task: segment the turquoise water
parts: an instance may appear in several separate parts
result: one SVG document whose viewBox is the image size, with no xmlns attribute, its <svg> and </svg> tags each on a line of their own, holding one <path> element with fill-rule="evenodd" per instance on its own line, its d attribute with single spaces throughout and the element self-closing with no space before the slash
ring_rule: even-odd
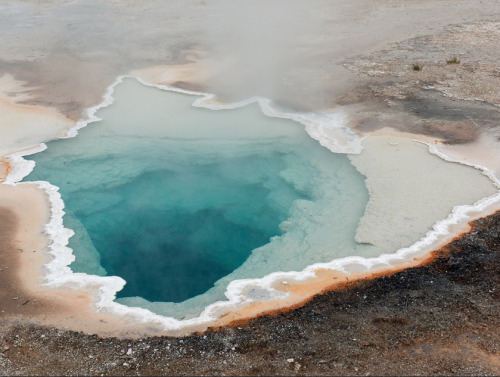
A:
<svg viewBox="0 0 500 377">
<path fill-rule="evenodd" d="M 75 138 L 50 141 L 45 152 L 30 156 L 38 163 L 26 180 L 45 180 L 59 187 L 66 207 L 65 226 L 76 231 L 69 244 L 77 258 L 71 266 L 73 271 L 101 275 L 119 275 L 128 282 L 118 296 L 119 302 L 148 308 L 158 313 L 182 318 L 197 315 L 207 304 L 223 299 L 226 286 L 233 279 L 261 277 L 273 271 L 299 270 L 315 262 L 324 262 L 354 253 L 369 255 L 371 247 L 354 243 L 354 235 L 368 198 L 363 177 L 352 166 L 346 156 L 332 153 L 310 138 L 299 123 L 264 116 L 256 104 L 233 110 L 216 111 L 191 107 L 194 97 L 144 86 L 129 78 L 115 88 L 115 103 L 96 114 L 104 120 L 89 125 Z"/>
</svg>

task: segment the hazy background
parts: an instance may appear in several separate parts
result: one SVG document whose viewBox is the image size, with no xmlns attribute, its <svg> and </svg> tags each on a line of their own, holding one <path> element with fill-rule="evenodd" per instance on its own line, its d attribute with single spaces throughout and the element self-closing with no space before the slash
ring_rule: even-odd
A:
<svg viewBox="0 0 500 377">
<path fill-rule="evenodd" d="M 256 95 L 269 97 L 296 108 L 316 108 L 332 106 L 336 97 L 358 84 L 354 75 L 341 65 L 346 58 L 382 48 L 388 43 L 436 31 L 453 22 L 471 21 L 489 16 L 481 3 L 489 3 L 488 12 L 494 7 L 500 8 L 497 1 L 425 0 L 249 0 L 200 1 L 184 0 L 132 1 L 32 1 L 12 1 L 0 0 L 0 74 L 9 73 L 28 83 L 33 99 L 27 102 L 55 106 L 76 120 L 84 108 L 98 103 L 105 89 L 117 75 L 154 65 L 183 63 L 183 51 L 194 50 L 211 64 L 204 65 L 209 79 L 201 85 L 224 98 L 238 99 Z"/>
</svg>

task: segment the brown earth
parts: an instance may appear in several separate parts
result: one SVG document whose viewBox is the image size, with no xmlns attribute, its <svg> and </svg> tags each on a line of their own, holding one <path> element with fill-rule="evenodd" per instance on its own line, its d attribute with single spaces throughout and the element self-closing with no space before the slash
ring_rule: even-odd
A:
<svg viewBox="0 0 500 377">
<path fill-rule="evenodd" d="M 450 26 L 440 33 L 410 39 L 390 45 L 386 48 L 370 55 L 354 57 L 346 60 L 343 65 L 348 69 L 366 78 L 363 85 L 343 96 L 338 103 L 352 109 L 353 117 L 353 128 L 362 133 L 369 132 L 389 126 L 400 131 L 439 138 L 450 145 L 471 142 L 479 136 L 481 130 L 500 136 L 498 126 L 500 122 L 500 50 L 495 46 L 500 36 L 500 22 L 485 22 Z M 413 64 L 420 66 L 420 70 L 413 70 Z"/>
<path fill-rule="evenodd" d="M 279 315 L 258 317 L 245 324 L 182 338 L 156 337 L 136 340 L 111 338 L 38 326 L 20 320 L 16 323 L 3 323 L 0 328 L 0 374 L 5 375 L 282 375 L 499 375 L 500 369 L 500 211 L 491 216 L 475 221 L 471 231 L 436 252 L 436 261 L 428 265 L 405 270 L 392 275 L 354 283 L 342 290 L 319 295 L 302 307 Z"/>
<path fill-rule="evenodd" d="M 246 323 L 184 338 L 152 337 L 141 340 L 101 338 L 95 335 L 61 330 L 31 324 L 22 315 L 13 320 L 9 313 L 34 310 L 44 303 L 27 301 L 13 279 L 17 252 L 10 236 L 15 233 L 16 219 L 9 210 L 0 210 L 0 375 L 500 375 L 500 213 L 476 221 L 473 230 L 440 250 L 434 263 L 402 271 L 389 276 L 355 283 L 343 289 L 317 296 L 302 307 L 273 316 L 261 316 Z M 494 134 L 499 132 L 500 51 L 496 45 L 500 36 L 499 22 L 481 22 L 476 24 L 452 26 L 437 35 L 417 37 L 387 47 L 376 53 L 346 60 L 343 66 L 364 78 L 361 85 L 338 101 L 353 113 L 353 124 L 363 134 L 389 125 L 405 132 L 422 133 L 452 144 L 473 141 L 478 136 L 478 128 Z M 33 77 L 22 77 L 33 85 L 40 77 L 52 77 L 43 82 L 35 98 L 77 120 L 82 109 L 96 103 L 116 71 L 98 70 L 95 82 L 65 81 L 55 91 L 51 81 L 54 78 L 35 61 L 21 67 L 19 62 L 5 64 L 5 72 L 17 67 L 26 74 L 33 71 Z M 68 97 L 63 94 L 81 85 L 85 98 Z M 456 56 L 461 64 L 448 64 L 446 61 Z M 414 71 L 411 66 L 414 62 L 422 66 L 422 70 Z M 73 61 L 68 61 L 68 74 L 73 72 Z M 93 64 L 80 70 L 94 72 Z"/>
</svg>

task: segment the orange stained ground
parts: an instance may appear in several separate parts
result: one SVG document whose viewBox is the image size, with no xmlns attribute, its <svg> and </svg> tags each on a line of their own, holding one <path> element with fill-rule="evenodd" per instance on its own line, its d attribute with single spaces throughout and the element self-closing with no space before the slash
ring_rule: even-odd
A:
<svg viewBox="0 0 500 377">
<path fill-rule="evenodd" d="M 0 183 L 4 183 L 11 169 L 10 163 L 6 161 L 0 161 Z"/>
</svg>

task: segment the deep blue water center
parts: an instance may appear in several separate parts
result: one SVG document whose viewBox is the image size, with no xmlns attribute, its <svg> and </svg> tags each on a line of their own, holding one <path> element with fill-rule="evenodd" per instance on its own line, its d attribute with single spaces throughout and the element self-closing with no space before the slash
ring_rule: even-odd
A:
<svg viewBox="0 0 500 377">
<path fill-rule="evenodd" d="M 58 186 L 65 205 L 64 226 L 76 231 L 68 246 L 73 249 L 75 260 L 70 266 L 73 271 L 99 275 L 118 275 L 126 281 L 124 289 L 117 293 L 119 303 L 145 307 L 157 313 L 181 318 L 197 316 L 209 304 L 223 299 L 228 284 L 235 279 L 258 278 L 275 271 L 298 271 L 311 264 L 358 253 L 354 235 L 368 198 L 363 176 L 356 171 L 345 155 L 334 154 L 309 137 L 302 125 L 289 120 L 265 116 L 256 104 L 230 110 L 212 110 L 193 107 L 194 97 L 147 87 L 129 78 L 115 88 L 113 104 L 96 112 L 102 120 L 88 125 L 76 137 L 48 142 L 46 151 L 31 156 L 37 165 L 26 181 L 44 180 Z"/>
<path fill-rule="evenodd" d="M 139 296 L 151 301 L 180 302 L 205 292 L 219 279 L 239 267 L 255 249 L 269 242 L 270 238 L 282 234 L 278 225 L 288 217 L 289 208 L 295 200 L 308 197 L 279 175 L 286 169 L 286 156 L 294 152 L 288 148 L 273 148 L 271 143 L 278 135 L 262 130 L 256 132 L 237 131 L 241 122 L 228 113 L 191 108 L 193 97 L 163 92 L 129 81 L 122 85 L 144 100 L 144 92 L 152 99 L 147 103 L 125 103 L 133 93 L 117 93 L 117 104 L 98 113 L 104 120 L 82 129 L 76 138 L 50 141 L 46 151 L 34 156 L 37 166 L 27 180 L 46 180 L 59 187 L 66 209 L 65 226 L 76 231 L 69 244 L 77 259 L 71 266 L 73 271 L 107 275 L 117 275 L 125 279 L 127 284 L 117 297 Z M 200 137 L 200 132 L 188 130 L 195 127 L 213 128 L 213 135 Z M 249 116 L 265 119 L 258 109 L 252 109 Z M 202 112 L 192 120 L 184 112 Z M 169 99 L 160 95 L 176 96 L 176 100 L 165 106 Z M 224 116 L 220 119 L 211 120 L 210 115 Z M 159 96 L 160 100 L 151 97 L 151 93 Z M 205 125 L 215 121 L 217 126 Z"/>
<path fill-rule="evenodd" d="M 286 212 L 268 205 L 269 188 L 264 186 L 274 179 L 270 175 L 258 184 L 234 179 L 232 172 L 242 168 L 278 173 L 281 164 L 279 156 L 266 156 L 250 155 L 243 158 L 225 159 L 205 165 L 186 165 L 174 170 L 163 169 L 144 173 L 127 182 L 106 190 L 118 199 L 115 205 L 95 209 L 79 208 L 79 204 L 88 198 L 100 194 L 94 188 L 63 196 L 68 209 L 75 209 L 73 215 L 78 218 L 87 231 L 95 248 L 101 253 L 100 263 L 109 274 L 123 277 L 127 282 L 125 288 L 119 292 L 118 297 L 140 296 L 151 301 L 166 301 L 179 302 L 202 293 L 211 287 L 217 280 L 231 272 L 244 262 L 252 250 L 267 243 L 271 237 L 281 234 L 278 226 L 287 216 Z M 285 208 L 300 195 L 291 191 L 287 203 L 283 203 Z M 204 204 L 188 209 L 189 201 L 199 200 Z M 86 271 L 74 264 L 74 269 Z M 275 182 L 285 186 L 286 182 Z M 152 205 L 145 205 L 146 199 Z M 71 164 L 66 168 L 73 169 Z M 57 185 L 62 182 L 52 182 Z"/>
</svg>

